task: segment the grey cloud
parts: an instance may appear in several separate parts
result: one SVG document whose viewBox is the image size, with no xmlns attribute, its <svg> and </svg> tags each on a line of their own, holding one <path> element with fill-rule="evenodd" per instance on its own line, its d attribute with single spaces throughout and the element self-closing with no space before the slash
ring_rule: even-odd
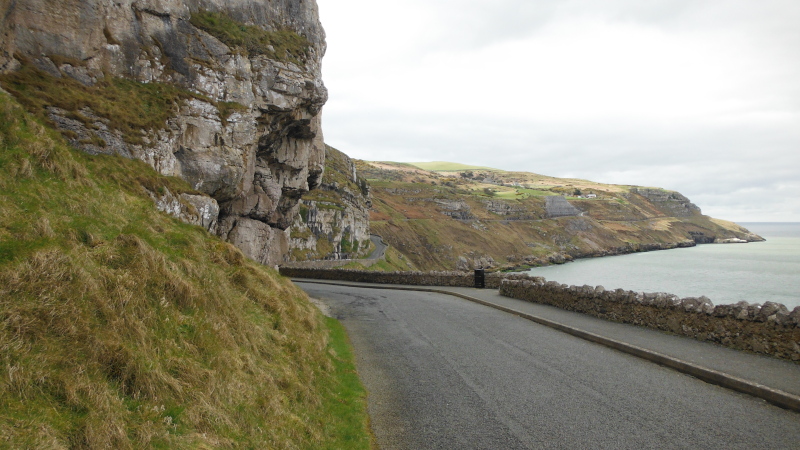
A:
<svg viewBox="0 0 800 450">
<path fill-rule="evenodd" d="M 326 120 L 327 138 L 329 142 L 354 157 L 371 160 L 415 161 L 448 160 L 509 170 L 520 170 L 555 176 L 571 176 L 602 182 L 656 186 L 678 190 L 698 202 L 704 210 L 726 207 L 752 199 L 749 191 L 774 192 L 799 180 L 800 152 L 795 151 L 800 138 L 797 133 L 756 126 L 735 126 L 725 129 L 707 129 L 702 126 L 659 130 L 646 128 L 636 131 L 620 125 L 616 131 L 609 123 L 593 126 L 585 124 L 557 125 L 493 118 L 452 115 L 406 114 L 376 111 L 364 111 Z M 800 205 L 800 200 L 794 199 L 788 204 Z M 702 204 L 707 199 L 716 204 Z M 347 137 L 338 142 L 339 135 Z"/>
<path fill-rule="evenodd" d="M 580 115 L 541 120 L 525 119 L 492 105 L 492 96 L 519 88 L 520 74 L 504 72 L 504 66 L 496 67 L 497 78 L 479 86 L 478 101 L 487 102 L 481 113 L 432 113 L 441 106 L 436 91 L 421 93 L 402 85 L 372 84 L 378 100 L 381 88 L 420 98 L 403 106 L 412 110 L 401 112 L 367 99 L 349 100 L 349 110 L 337 109 L 335 82 L 346 82 L 352 67 L 339 68 L 340 79 L 330 82 L 332 100 L 325 112 L 325 134 L 329 143 L 361 159 L 408 161 L 444 160 L 559 176 L 568 175 L 603 182 L 650 185 L 679 190 L 700 205 L 706 213 L 722 212 L 721 218 L 741 220 L 800 220 L 800 60 L 796 54 L 800 44 L 800 3 L 795 0 L 608 0 L 476 1 L 428 0 L 429 10 L 436 25 L 418 49 L 404 53 L 416 58 L 456 51 L 469 55 L 469 50 L 533 35 L 547 27 L 573 17 L 602 18 L 605 22 L 634 24 L 691 42 L 697 34 L 714 41 L 712 48 L 730 52 L 731 58 L 745 63 L 719 75 L 720 85 L 732 86 L 704 116 L 692 110 L 691 97 L 686 97 L 686 111 L 693 119 L 667 114 L 664 119 L 642 117 L 579 119 Z M 425 81 L 440 82 L 438 73 L 424 73 Z M 576 81 L 591 84 L 591 77 Z M 533 101 L 529 108 L 542 107 Z M 413 60 L 403 60 L 403 64 L 414 64 Z M 352 110 L 359 101 L 361 110 Z M 349 89 L 366 89 L 359 85 Z"/>
</svg>

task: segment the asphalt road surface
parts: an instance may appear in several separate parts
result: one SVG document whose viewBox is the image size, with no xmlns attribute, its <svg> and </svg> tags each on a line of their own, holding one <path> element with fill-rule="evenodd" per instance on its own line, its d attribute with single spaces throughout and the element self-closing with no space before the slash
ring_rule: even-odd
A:
<svg viewBox="0 0 800 450">
<path fill-rule="evenodd" d="M 650 363 L 490 308 L 445 295 L 419 292 L 383 290 L 297 283 L 313 297 L 322 300 L 347 329 L 355 349 L 359 373 L 369 393 L 368 406 L 374 432 L 381 449 L 529 449 L 550 448 L 581 449 L 701 448 L 740 449 L 771 448 L 800 449 L 800 415 Z"/>
<path fill-rule="evenodd" d="M 383 258 L 388 247 L 384 242 L 381 236 L 375 235 L 370 235 L 370 239 L 373 243 L 375 245 L 375 249 L 373 251 L 366 259 L 376 259 Z"/>
</svg>

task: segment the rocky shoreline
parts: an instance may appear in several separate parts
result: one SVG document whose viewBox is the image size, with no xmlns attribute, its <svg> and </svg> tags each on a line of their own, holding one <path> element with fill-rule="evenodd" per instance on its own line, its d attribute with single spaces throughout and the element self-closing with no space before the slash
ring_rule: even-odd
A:
<svg viewBox="0 0 800 450">
<path fill-rule="evenodd" d="M 743 243 L 758 242 L 763 242 L 767 240 L 754 234 L 755 238 L 751 240 L 737 239 L 739 238 L 716 240 L 713 242 L 698 242 L 689 240 L 685 241 L 670 243 L 633 244 L 625 246 L 614 247 L 593 252 L 584 252 L 578 251 L 567 253 L 556 253 L 549 255 L 545 258 L 532 258 L 523 264 L 507 265 L 498 269 L 505 272 L 519 272 L 528 270 L 535 267 L 539 267 L 563 264 L 581 259 L 596 258 L 610 256 L 616 256 L 636 253 L 694 247 L 698 245 Z"/>
</svg>

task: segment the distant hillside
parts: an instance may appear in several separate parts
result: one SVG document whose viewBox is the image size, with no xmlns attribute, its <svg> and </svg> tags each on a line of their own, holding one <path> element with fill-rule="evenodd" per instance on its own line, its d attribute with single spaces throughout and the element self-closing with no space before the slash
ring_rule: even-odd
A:
<svg viewBox="0 0 800 450">
<path fill-rule="evenodd" d="M 427 269 L 470 269 L 478 266 L 498 268 L 531 266 L 563 262 L 576 258 L 608 255 L 689 246 L 701 243 L 762 240 L 758 236 L 735 224 L 702 215 L 700 209 L 680 193 L 659 188 L 603 184 L 581 179 L 564 179 L 524 172 L 511 172 L 450 163 L 426 163 L 437 171 L 423 170 L 418 164 L 356 161 L 360 175 L 368 180 L 372 188 L 371 230 L 410 259 L 416 267 Z"/>
<path fill-rule="evenodd" d="M 432 162 L 412 162 L 407 164 L 429 171 L 437 172 L 442 171 L 453 171 L 476 170 L 481 170 L 494 171 L 499 169 L 480 166 L 475 166 L 464 164 L 451 162 L 437 161 Z"/>
</svg>

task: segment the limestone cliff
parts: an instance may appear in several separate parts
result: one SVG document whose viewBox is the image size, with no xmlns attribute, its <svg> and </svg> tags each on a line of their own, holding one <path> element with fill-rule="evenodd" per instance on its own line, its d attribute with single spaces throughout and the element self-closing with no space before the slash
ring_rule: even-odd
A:
<svg viewBox="0 0 800 450">
<path fill-rule="evenodd" d="M 677 217 L 684 217 L 697 216 L 701 215 L 701 210 L 687 198 L 681 194 L 677 192 L 660 189 L 636 188 L 632 188 L 628 197 L 629 200 L 632 195 L 640 195 L 646 199 L 659 210 L 666 215 Z"/>
<path fill-rule="evenodd" d="M 287 231 L 290 237 L 290 261 L 299 261 L 323 259 L 356 259 L 364 256 L 369 252 L 370 236 L 369 218 L 371 203 L 371 196 L 368 184 L 357 172 L 354 162 L 346 154 L 326 145 L 325 172 L 319 188 L 303 196 L 300 207 L 300 213 Z"/>
<path fill-rule="evenodd" d="M 0 70 L 4 75 L 4 87 L 23 102 L 60 129 L 72 144 L 90 153 L 116 154 L 145 161 L 162 174 L 182 177 L 197 191 L 189 193 L 151 192 L 161 209 L 205 227 L 242 249 L 246 255 L 266 265 L 283 261 L 289 245 L 284 230 L 293 222 L 301 196 L 320 183 L 325 155 L 319 115 L 328 95 L 321 79 L 320 62 L 326 47 L 315 0 L 122 0 L 114 2 L 95 0 L 21 0 L 0 2 Z M 134 126 L 117 120 L 117 113 L 92 100 L 110 92 L 107 99 L 119 108 L 148 106 L 137 115 L 145 121 L 169 103 L 169 113 L 161 123 Z M 33 82 L 88 92 L 86 101 L 63 102 L 58 94 L 44 99 L 24 87 Z M 119 105 L 120 94 L 139 90 L 156 99 Z"/>
</svg>

